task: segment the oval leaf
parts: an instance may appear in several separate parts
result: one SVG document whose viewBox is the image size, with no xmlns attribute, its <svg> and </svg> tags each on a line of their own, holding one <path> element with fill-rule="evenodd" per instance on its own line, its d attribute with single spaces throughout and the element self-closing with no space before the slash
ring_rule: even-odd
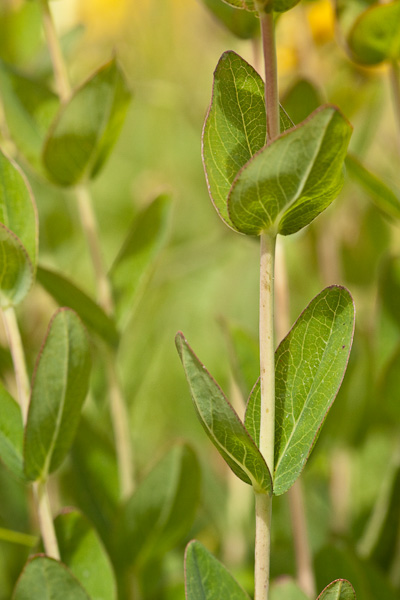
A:
<svg viewBox="0 0 400 600">
<path fill-rule="evenodd" d="M 235 228 L 228 213 L 227 200 L 231 186 L 240 169 L 265 145 L 267 136 L 264 91 L 264 82 L 254 68 L 234 52 L 228 51 L 222 55 L 215 70 L 212 99 L 204 126 L 202 141 L 202 153 L 205 172 L 211 200 L 220 216 L 229 227 Z M 281 129 L 286 130 L 293 125 L 282 108 L 281 113 Z"/>
<path fill-rule="evenodd" d="M 55 272 L 38 266 L 37 275 L 37 280 L 56 301 L 59 305 L 68 307 L 75 310 L 84 323 L 88 327 L 114 348 L 118 346 L 119 336 L 114 320 L 108 316 L 100 306 L 70 281 L 61 275 Z"/>
<path fill-rule="evenodd" d="M 26 477 L 30 480 L 44 479 L 60 465 L 68 452 L 73 441 L 79 422 L 81 409 L 87 393 L 90 373 L 90 354 L 87 336 L 79 317 L 69 309 L 59 309 L 50 323 L 46 337 L 36 364 L 32 385 L 32 392 L 25 433 L 24 454 L 24 465 Z"/>
<path fill-rule="evenodd" d="M 322 591 L 317 600 L 356 600 L 356 595 L 354 589 L 348 580 L 339 579 L 329 584 L 323 591 Z"/>
<path fill-rule="evenodd" d="M 119 135 L 125 116 L 131 96 L 123 76 L 114 59 L 101 68 L 73 94 L 72 98 L 60 110 L 52 125 L 43 149 L 43 160 L 48 173 L 52 180 L 60 185 L 67 186 L 75 185 L 86 177 L 94 177 L 103 165 Z"/>
<path fill-rule="evenodd" d="M 61 558 L 86 591 L 92 600 L 116 600 L 117 594 L 114 574 L 110 561 L 96 532 L 85 517 L 76 511 L 69 511 L 58 516 L 55 521 L 55 527 Z"/>
<path fill-rule="evenodd" d="M 25 249 L 16 235 L 0 223 L 0 250 L 2 258 L 0 270 L 0 306 L 4 309 L 16 305 L 24 299 L 28 292 L 33 282 L 33 266 Z"/>
<path fill-rule="evenodd" d="M 54 598 L 61 598 L 64 600 L 91 600 L 83 588 L 67 568 L 61 563 L 51 558 L 43 556 L 35 556 L 27 562 L 18 580 L 12 596 L 12 600 L 54 600 Z"/>
<path fill-rule="evenodd" d="M 21 410 L 19 405 L 0 383 L 0 404 L 1 408 L 0 415 L 0 459 L 9 470 L 15 475 L 20 478 L 24 478 L 22 453 L 23 447 L 23 424 Z"/>
<path fill-rule="evenodd" d="M 348 39 L 348 44 L 356 61 L 364 64 L 373 65 L 378 64 L 386 60 L 395 61 L 400 58 L 400 0 L 386 4 L 375 4 L 362 13 L 358 18 L 351 29 Z"/>
<path fill-rule="evenodd" d="M 272 487 L 271 476 L 264 459 L 234 410 L 218 385 L 195 355 L 182 334 L 178 333 L 176 337 L 176 343 L 190 389 L 196 412 L 208 436 L 228 465 L 238 477 L 247 483 L 253 485 L 256 492 L 272 493 Z"/>
<path fill-rule="evenodd" d="M 118 564 L 123 567 L 135 564 L 136 569 L 147 561 L 158 559 L 177 544 L 187 535 L 195 517 L 200 496 L 200 468 L 194 451 L 186 444 L 174 446 L 155 467 L 141 483 L 123 508 L 115 530 L 115 542 Z"/>
<path fill-rule="evenodd" d="M 185 554 L 185 582 L 186 600 L 218 600 L 222 599 L 237 600 L 249 600 L 249 597 L 223 565 L 198 541 L 193 541 L 188 544 Z"/>
<path fill-rule="evenodd" d="M 237 230 L 249 235 L 258 235 L 265 230 L 272 235 L 279 233 L 285 235 L 292 234 L 307 225 L 329 205 L 339 193 L 343 184 L 343 163 L 352 131 L 352 127 L 339 110 L 330 105 L 314 112 L 310 117 L 297 127 L 286 132 L 264 148 L 247 163 L 237 176 L 231 188 L 228 199 L 228 209 L 231 220 Z"/>
</svg>

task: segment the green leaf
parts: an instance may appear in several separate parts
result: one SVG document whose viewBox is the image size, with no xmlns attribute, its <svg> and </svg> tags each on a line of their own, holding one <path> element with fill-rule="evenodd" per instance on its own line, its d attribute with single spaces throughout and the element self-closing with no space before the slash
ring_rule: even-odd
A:
<svg viewBox="0 0 400 600">
<path fill-rule="evenodd" d="M 88 327 L 98 335 L 112 347 L 117 347 L 119 342 L 119 335 L 114 320 L 106 314 L 100 306 L 73 283 L 61 275 L 55 272 L 38 266 L 37 275 L 37 280 L 56 301 L 59 305 L 68 307 L 75 310 L 84 323 Z"/>
<path fill-rule="evenodd" d="M 339 579 L 329 584 L 323 591 L 322 591 L 317 600 L 356 600 L 356 595 L 354 589 L 348 580 Z"/>
<path fill-rule="evenodd" d="M 322 104 L 321 95 L 317 87 L 310 81 L 304 78 L 298 78 L 286 92 L 282 101 L 282 105 L 294 123 L 297 124 L 304 120 Z"/>
<path fill-rule="evenodd" d="M 343 164 L 352 130 L 351 126 L 339 110 L 331 106 L 326 106 L 316 111 L 305 121 L 294 129 L 287 131 L 264 148 L 245 165 L 234 181 L 228 197 L 228 208 L 230 217 L 237 230 L 249 235 L 259 235 L 263 230 L 273 235 L 279 233 L 285 235 L 294 233 L 307 225 L 331 203 L 339 193 L 343 184 Z"/>
<path fill-rule="evenodd" d="M 251 11 L 256 11 L 254 0 L 223 0 L 225 3 L 236 8 L 243 9 Z"/>
<path fill-rule="evenodd" d="M 340 387 L 346 368 L 351 348 L 354 330 L 354 304 L 349 292 L 340 286 L 333 286 L 325 289 L 312 301 L 298 319 L 291 330 L 278 347 L 275 354 L 276 403 L 274 493 L 279 496 L 288 490 L 300 474 L 316 441 L 323 423 Z M 245 419 L 246 426 L 255 441 L 259 444 L 261 396 L 259 382 L 254 388 L 248 402 Z"/>
<path fill-rule="evenodd" d="M 244 398 L 247 398 L 252 387 L 259 373 L 259 348 L 258 339 L 245 330 L 240 326 L 222 320 L 223 329 L 226 335 L 232 367 L 232 372 L 239 386 Z"/>
<path fill-rule="evenodd" d="M 40 171 L 42 167 L 41 155 L 43 143 L 48 129 L 59 107 L 59 101 L 57 95 L 53 92 L 41 81 L 27 76 L 0 61 L 0 92 L 5 114 L 8 129 L 21 154 L 25 157 L 30 164 Z"/>
<path fill-rule="evenodd" d="M 132 310 L 147 282 L 151 273 L 151 268 L 157 256 L 165 245 L 167 237 L 167 228 L 171 205 L 170 197 L 166 195 L 160 195 L 147 207 L 137 215 L 125 240 L 118 255 L 113 264 L 110 271 L 110 278 L 116 303 L 116 309 L 118 317 L 124 317 Z"/>
<path fill-rule="evenodd" d="M 117 139 L 123 123 L 131 96 L 123 76 L 114 59 L 101 68 L 73 94 L 70 100 L 61 108 L 52 125 L 46 140 L 43 152 L 43 160 L 48 173 L 52 180 L 61 186 L 70 186 L 78 183 L 87 177 L 93 177 L 99 172 Z"/>
<path fill-rule="evenodd" d="M 30 480 L 43 480 L 60 465 L 68 452 L 73 441 L 79 422 L 81 409 L 87 393 L 90 373 L 90 354 L 87 336 L 80 320 L 74 312 L 68 309 L 59 309 L 50 323 L 46 337 L 36 364 L 32 385 L 32 392 L 25 432 L 24 455 L 24 465 L 26 477 Z"/>
<path fill-rule="evenodd" d="M 228 5 L 220 0 L 202 0 L 204 4 L 217 19 L 221 23 L 232 33 L 236 36 L 242 39 L 251 39 L 258 36 L 260 27 L 258 19 L 252 14 L 246 11 L 241 11 Z"/>
<path fill-rule="evenodd" d="M 38 224 L 36 207 L 30 187 L 26 178 L 18 166 L 12 161 L 7 158 L 0 150 L 0 222 L 18 237 L 19 241 L 24 248 L 34 269 L 36 269 L 38 237 Z"/>
<path fill-rule="evenodd" d="M 244 9 L 251 11 L 257 11 L 258 9 L 262 10 L 263 7 L 269 4 L 269 0 L 222 0 L 232 6 L 237 8 Z M 284 12 L 290 9 L 296 5 L 300 0 L 272 0 L 271 4 L 274 11 L 280 12 Z"/>
<path fill-rule="evenodd" d="M 18 477 L 24 479 L 22 451 L 23 449 L 23 424 L 21 410 L 18 404 L 0 383 L 0 404 L 1 408 L 0 415 L 0 459 L 9 470 Z"/>
<path fill-rule="evenodd" d="M 202 144 L 203 161 L 211 200 L 220 216 L 229 227 L 235 228 L 228 213 L 227 198 L 232 184 L 239 170 L 265 145 L 267 136 L 264 91 L 264 84 L 259 74 L 247 62 L 234 52 L 230 51 L 223 53 L 214 72 L 214 78 L 212 99 L 204 126 Z M 281 108 L 281 129 L 286 130 L 293 125 L 286 113 Z"/>
<path fill-rule="evenodd" d="M 272 487 L 271 476 L 264 459 L 237 415 L 220 388 L 193 352 L 182 334 L 178 333 L 176 337 L 176 345 L 183 365 L 197 415 L 208 436 L 228 465 L 239 478 L 253 486 L 256 492 L 272 493 Z"/>
<path fill-rule="evenodd" d="M 92 600 L 116 600 L 117 596 L 115 578 L 110 561 L 97 534 L 86 518 L 77 511 L 68 511 L 58 516 L 55 521 L 55 527 L 61 558 L 88 594 Z"/>
<path fill-rule="evenodd" d="M 395 61 L 400 58 L 400 0 L 381 5 L 375 4 L 362 13 L 355 22 L 350 32 L 348 39 L 348 44 L 355 60 L 363 64 L 372 65 L 378 64 L 386 60 Z"/>
<path fill-rule="evenodd" d="M 270 600 L 309 600 L 309 598 L 298 586 L 294 581 L 289 580 L 289 581 L 276 582 L 272 582 L 270 589 Z"/>
<path fill-rule="evenodd" d="M 372 173 L 363 166 L 362 164 L 354 155 L 348 154 L 345 161 L 346 166 L 350 176 L 354 178 L 364 189 L 368 194 L 375 205 L 379 209 L 386 215 L 399 221 L 400 217 L 400 199 L 388 186 Z"/>
<path fill-rule="evenodd" d="M 390 256 L 384 261 L 380 277 L 379 286 L 380 295 L 383 306 L 400 329 L 400 304 L 399 300 L 400 296 L 400 257 Z"/>
<path fill-rule="evenodd" d="M 119 569 L 134 564 L 136 568 L 148 561 L 160 559 L 166 552 L 176 546 L 188 533 L 194 519 L 200 496 L 200 468 L 194 451 L 185 443 L 175 446 L 170 450 L 141 483 L 123 508 L 115 529 L 115 544 Z"/>
<path fill-rule="evenodd" d="M 33 281 L 33 266 L 25 249 L 16 235 L 0 223 L 0 254 L 2 258 L 0 270 L 0 306 L 4 309 L 16 305 L 24 299 L 32 285 Z"/>
<path fill-rule="evenodd" d="M 244 591 L 225 567 L 199 542 L 194 540 L 187 545 L 185 556 L 185 578 L 186 600 L 218 600 L 222 599 L 237 600 L 249 600 L 249 596 Z"/>
<path fill-rule="evenodd" d="M 12 600 L 53 600 L 60 597 L 64 600 L 91 600 L 79 583 L 66 567 L 60 562 L 48 557 L 42 556 L 35 556 L 27 562 L 18 580 L 12 596 Z"/>
</svg>

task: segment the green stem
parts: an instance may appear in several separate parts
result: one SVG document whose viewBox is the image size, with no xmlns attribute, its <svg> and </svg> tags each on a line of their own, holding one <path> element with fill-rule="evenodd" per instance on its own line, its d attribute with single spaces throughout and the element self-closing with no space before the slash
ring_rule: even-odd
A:
<svg viewBox="0 0 400 600">
<path fill-rule="evenodd" d="M 54 526 L 46 482 L 35 482 L 33 485 L 34 496 L 36 504 L 40 530 L 46 555 L 57 560 L 60 560 L 60 555 L 56 536 Z"/>
<path fill-rule="evenodd" d="M 277 74 L 277 61 L 275 37 L 275 26 L 272 9 L 267 12 L 265 8 L 264 11 L 260 11 L 260 20 L 263 50 L 265 71 L 265 98 L 267 122 L 267 138 L 270 142 L 280 134 L 279 101 Z"/>
<path fill-rule="evenodd" d="M 399 65 L 397 61 L 393 61 L 390 68 L 390 76 L 394 108 L 396 116 L 398 122 L 399 132 L 400 134 L 400 69 Z"/>
</svg>

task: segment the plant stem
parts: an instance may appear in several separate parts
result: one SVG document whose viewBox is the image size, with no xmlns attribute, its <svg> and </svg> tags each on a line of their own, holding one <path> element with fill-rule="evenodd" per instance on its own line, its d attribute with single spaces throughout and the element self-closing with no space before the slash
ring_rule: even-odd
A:
<svg viewBox="0 0 400 600">
<path fill-rule="evenodd" d="M 275 36 L 275 27 L 273 15 L 273 10 L 265 11 L 260 11 L 260 20 L 263 50 L 265 71 L 265 97 L 267 124 L 267 140 L 271 141 L 279 135 L 280 131 L 279 104 L 279 99 L 277 77 L 277 62 Z"/>
<path fill-rule="evenodd" d="M 67 71 L 57 33 L 55 29 L 54 22 L 52 17 L 48 0 L 41 0 L 43 19 L 43 26 L 52 63 L 58 92 L 61 102 L 66 102 L 71 93 L 71 88 Z"/>
<path fill-rule="evenodd" d="M 38 538 L 35 536 L 21 532 L 7 529 L 3 528 L 0 528 L 0 540 L 16 544 L 25 546 L 29 548 L 33 548 L 38 542 Z"/>
<path fill-rule="evenodd" d="M 256 520 L 255 557 L 255 589 L 254 600 L 268 600 L 269 594 L 270 564 L 270 551 L 272 504 L 272 497 L 267 494 L 255 493 Z"/>
<path fill-rule="evenodd" d="M 22 342 L 14 308 L 10 307 L 2 311 L 3 319 L 9 346 L 12 357 L 16 382 L 17 386 L 19 404 L 21 408 L 22 416 L 24 425 L 26 424 L 28 412 L 30 395 L 30 382 L 27 372 Z"/>
<path fill-rule="evenodd" d="M 393 61 L 391 64 L 389 74 L 390 72 L 390 77 L 392 92 L 395 113 L 398 122 L 399 132 L 400 134 L 400 70 L 399 65 L 397 61 Z"/>
<path fill-rule="evenodd" d="M 33 490 L 36 503 L 40 529 L 42 536 L 43 543 L 46 555 L 57 560 L 60 560 L 60 555 L 56 536 L 54 526 L 46 482 L 35 482 L 33 485 Z"/>
</svg>

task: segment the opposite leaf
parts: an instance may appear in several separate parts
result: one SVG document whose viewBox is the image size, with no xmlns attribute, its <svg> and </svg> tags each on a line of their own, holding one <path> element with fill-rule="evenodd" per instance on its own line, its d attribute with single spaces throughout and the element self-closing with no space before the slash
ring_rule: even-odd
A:
<svg viewBox="0 0 400 600">
<path fill-rule="evenodd" d="M 283 134 L 264 148 L 247 163 L 239 173 L 232 185 L 228 199 L 228 209 L 231 220 L 237 230 L 249 235 L 258 235 L 264 231 L 274 235 L 278 233 L 285 235 L 294 233 L 310 223 L 313 219 L 326 209 L 339 193 L 343 184 L 343 163 L 352 131 L 352 127 L 339 110 L 330 105 L 317 110 L 301 124 Z"/>
<path fill-rule="evenodd" d="M 53 600 L 56 598 L 62 598 L 62 600 L 91 600 L 85 591 L 65 565 L 51 558 L 44 556 L 34 556 L 26 564 L 18 580 L 12 596 L 12 600 Z"/>
<path fill-rule="evenodd" d="M 356 600 L 356 595 L 354 589 L 350 583 L 346 580 L 342 579 L 338 579 L 327 586 L 321 593 L 316 600 Z"/>
<path fill-rule="evenodd" d="M 87 336 L 81 321 L 75 313 L 68 309 L 60 309 L 56 313 L 51 322 L 35 368 L 32 385 L 32 392 L 25 432 L 24 455 L 24 464 L 26 477 L 31 480 L 44 479 L 60 465 L 68 452 L 73 441 L 79 422 L 81 410 L 88 389 L 90 370 L 90 354 Z"/>
<path fill-rule="evenodd" d="M 351 50 L 356 60 L 361 63 L 371 65 L 378 64 L 386 60 L 395 61 L 400 58 L 400 0 L 381 5 L 377 4 L 369 8 L 360 15 L 349 34 L 348 43 Z"/>
<path fill-rule="evenodd" d="M 192 541 L 187 545 L 185 556 L 185 582 L 186 600 L 249 600 L 249 597 L 223 565 L 198 541 Z"/>
<path fill-rule="evenodd" d="M 0 459 L 9 470 L 19 478 L 24 478 L 22 453 L 23 445 L 23 426 L 21 410 L 17 402 L 11 396 L 0 383 Z"/>
<path fill-rule="evenodd" d="M 72 98 L 60 110 L 49 132 L 43 151 L 43 160 L 49 176 L 57 183 L 64 186 L 76 185 L 86 177 L 94 177 L 99 171 L 109 154 L 118 136 L 123 123 L 131 96 L 123 76 L 114 59 L 101 68 L 73 94 Z"/>
<path fill-rule="evenodd" d="M 220 388 L 193 352 L 183 335 L 179 333 L 176 337 L 176 344 L 185 372 L 196 411 L 202 425 L 210 439 L 229 466 L 237 476 L 245 482 L 252 485 L 256 492 L 272 493 L 272 487 L 271 476 L 264 459 L 237 415 Z"/>
</svg>

